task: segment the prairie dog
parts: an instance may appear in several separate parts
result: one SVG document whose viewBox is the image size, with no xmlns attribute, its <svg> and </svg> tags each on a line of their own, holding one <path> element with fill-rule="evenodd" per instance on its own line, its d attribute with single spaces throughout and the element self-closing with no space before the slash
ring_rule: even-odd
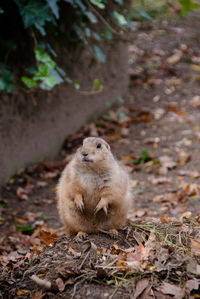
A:
<svg viewBox="0 0 200 299">
<path fill-rule="evenodd" d="M 131 205 L 131 197 L 129 177 L 122 167 L 118 163 L 113 156 L 111 152 L 110 147 L 107 142 L 100 138 L 92 137 L 84 138 L 82 145 L 76 152 L 70 163 L 66 166 L 62 174 L 57 187 L 58 205 L 58 209 L 61 220 L 64 225 L 66 234 L 69 236 L 78 232 L 77 236 L 84 237 L 87 233 L 94 232 L 101 230 L 107 230 L 114 234 L 118 234 L 116 230 L 125 224 L 126 218 Z"/>
</svg>

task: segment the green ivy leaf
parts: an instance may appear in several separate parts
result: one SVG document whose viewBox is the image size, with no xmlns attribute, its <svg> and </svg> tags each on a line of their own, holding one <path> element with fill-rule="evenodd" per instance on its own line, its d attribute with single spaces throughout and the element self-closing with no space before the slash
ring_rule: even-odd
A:
<svg viewBox="0 0 200 299">
<path fill-rule="evenodd" d="M 28 4 L 24 5 L 24 1 L 18 0 L 14 0 L 17 5 L 18 5 L 22 18 L 24 25 L 25 29 L 31 26 L 35 26 L 40 32 L 43 35 L 47 34 L 46 33 L 44 27 L 46 22 L 54 21 L 53 16 L 52 17 L 49 13 L 46 2 L 31 0 L 28 1 Z"/>
<path fill-rule="evenodd" d="M 179 0 L 179 2 L 181 5 L 181 12 L 184 17 L 186 15 L 188 11 L 193 10 L 198 8 L 198 4 L 194 2 L 191 0 Z"/>
<path fill-rule="evenodd" d="M 127 25 L 127 22 L 124 16 L 116 11 L 113 11 L 113 15 L 116 20 L 118 21 L 119 25 L 123 26 Z"/>
<path fill-rule="evenodd" d="M 107 26 L 102 34 L 102 37 L 107 40 L 112 40 L 113 36 L 113 35 L 109 28 Z"/>
<path fill-rule="evenodd" d="M 98 46 L 94 45 L 93 47 L 96 58 L 101 62 L 105 62 L 105 56 L 103 52 L 102 51 Z"/>
<path fill-rule="evenodd" d="M 8 92 L 10 92 L 12 89 L 11 83 L 12 84 L 14 79 L 12 74 L 8 69 L 4 67 L 4 68 L 1 74 L 0 75 L 1 76 L 0 79 L 0 90 L 4 90 Z"/>
<path fill-rule="evenodd" d="M 94 24 L 98 22 L 98 20 L 96 16 L 90 11 L 86 11 L 84 14 L 87 16 L 90 21 L 90 22 Z"/>
<path fill-rule="evenodd" d="M 99 0 L 89 0 L 90 2 L 96 6 L 101 9 L 104 9 L 105 7 L 105 3 L 104 5 L 103 1 Z"/>
<path fill-rule="evenodd" d="M 64 82 L 63 78 L 62 78 L 58 72 L 59 71 L 57 71 L 53 69 L 53 70 L 50 71 L 50 77 L 54 78 L 56 80 L 56 84 L 60 84 L 60 83 Z"/>
<path fill-rule="evenodd" d="M 55 67 L 55 63 L 47 53 L 45 53 L 43 48 L 41 47 L 37 47 L 34 49 L 36 60 L 43 63 L 48 66 L 51 70 L 52 69 Z"/>
<path fill-rule="evenodd" d="M 42 78 L 42 83 L 40 84 L 40 88 L 46 90 L 51 90 L 57 83 L 55 78 L 49 77 L 45 77 L 47 78 Z"/>
<path fill-rule="evenodd" d="M 101 84 L 99 80 L 97 79 L 96 79 L 93 81 L 93 85 L 98 89 L 100 89 L 102 85 Z"/>
<path fill-rule="evenodd" d="M 123 4 L 123 0 L 114 0 L 117 4 L 122 5 Z"/>
<path fill-rule="evenodd" d="M 21 80 L 28 88 L 32 88 L 36 86 L 37 84 L 36 80 L 26 77 L 27 76 L 23 76 L 22 75 Z"/>
<path fill-rule="evenodd" d="M 150 14 L 148 14 L 143 10 L 139 8 L 135 8 L 135 9 L 138 13 L 138 14 L 144 18 L 145 19 L 149 21 L 153 21 L 153 19 L 148 15 Z"/>
<path fill-rule="evenodd" d="M 80 89 L 80 85 L 78 79 L 75 79 L 74 84 L 75 89 L 78 90 Z"/>
<path fill-rule="evenodd" d="M 117 100 L 118 105 L 123 105 L 125 101 L 124 100 L 122 97 L 123 96 L 119 96 L 118 95 Z"/>
<path fill-rule="evenodd" d="M 31 235 L 35 229 L 35 227 L 27 225 L 23 226 L 19 225 L 15 223 L 14 224 L 17 230 L 25 234 Z"/>
<path fill-rule="evenodd" d="M 37 72 L 33 78 L 34 79 L 38 80 L 39 79 L 43 78 L 44 77 L 48 77 L 50 71 L 47 65 L 45 64 L 40 64 L 38 67 L 38 68 Z"/>
<path fill-rule="evenodd" d="M 37 69 L 35 65 L 32 65 L 30 66 L 26 68 L 25 67 L 26 72 L 27 72 L 32 75 L 35 75 L 37 71 Z"/>
<path fill-rule="evenodd" d="M 95 32 L 92 33 L 92 34 L 94 38 L 98 41 L 101 41 L 101 36 Z"/>
<path fill-rule="evenodd" d="M 59 17 L 59 8 L 58 3 L 57 5 L 58 0 L 46 0 L 52 12 L 58 20 Z"/>
</svg>

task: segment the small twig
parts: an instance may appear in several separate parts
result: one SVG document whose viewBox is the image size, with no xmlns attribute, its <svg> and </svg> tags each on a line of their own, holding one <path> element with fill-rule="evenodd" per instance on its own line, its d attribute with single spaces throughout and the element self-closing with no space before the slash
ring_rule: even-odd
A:
<svg viewBox="0 0 200 299">
<path fill-rule="evenodd" d="M 73 299 L 76 293 L 76 290 L 78 285 L 86 280 L 86 278 L 83 278 L 83 279 L 77 282 L 74 286 L 72 296 L 71 298 Z"/>
<path fill-rule="evenodd" d="M 117 292 L 119 288 L 121 285 L 122 284 L 118 284 L 111 295 L 110 294 L 109 299 L 112 299 Z"/>
<path fill-rule="evenodd" d="M 80 269 L 81 269 L 87 258 L 90 252 L 88 251 L 83 260 L 79 268 Z"/>
<path fill-rule="evenodd" d="M 32 280 L 39 286 L 42 288 L 49 290 L 52 288 L 52 283 L 46 279 L 42 279 L 35 275 L 33 275 L 29 278 Z"/>
<path fill-rule="evenodd" d="M 103 88 L 99 88 L 98 90 L 83 91 L 76 91 L 80 94 L 85 95 L 92 95 L 97 94 L 103 91 Z"/>
</svg>

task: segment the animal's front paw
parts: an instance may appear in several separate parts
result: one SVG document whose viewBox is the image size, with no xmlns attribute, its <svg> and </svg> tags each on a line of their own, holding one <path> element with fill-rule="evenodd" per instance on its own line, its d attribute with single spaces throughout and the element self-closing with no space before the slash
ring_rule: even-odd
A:
<svg viewBox="0 0 200 299">
<path fill-rule="evenodd" d="M 85 232 L 79 231 L 81 232 L 78 232 L 75 238 L 75 240 L 80 242 L 81 241 L 82 241 L 88 237 L 88 234 Z"/>
<path fill-rule="evenodd" d="M 115 229 L 111 229 L 109 230 L 109 234 L 112 238 L 116 239 L 118 236 L 118 231 Z"/>
<path fill-rule="evenodd" d="M 74 202 L 77 208 L 82 212 L 84 208 L 84 204 L 83 199 L 81 194 L 77 194 L 74 199 Z"/>
<path fill-rule="evenodd" d="M 108 203 L 106 199 L 104 198 L 102 198 L 97 205 L 95 209 L 94 214 L 97 214 L 102 208 L 107 216 L 108 210 Z"/>
</svg>

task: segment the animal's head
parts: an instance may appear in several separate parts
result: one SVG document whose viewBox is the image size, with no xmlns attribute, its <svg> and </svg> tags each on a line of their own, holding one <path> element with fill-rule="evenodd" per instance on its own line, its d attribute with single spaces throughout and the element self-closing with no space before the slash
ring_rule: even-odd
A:
<svg viewBox="0 0 200 299">
<path fill-rule="evenodd" d="M 102 138 L 92 137 L 88 137 L 83 140 L 83 144 L 82 145 L 77 151 L 76 156 L 81 166 L 89 168 L 100 168 L 105 166 L 108 162 L 108 160 L 113 159 L 112 153 L 111 153 L 109 144 L 104 140 Z"/>
</svg>

